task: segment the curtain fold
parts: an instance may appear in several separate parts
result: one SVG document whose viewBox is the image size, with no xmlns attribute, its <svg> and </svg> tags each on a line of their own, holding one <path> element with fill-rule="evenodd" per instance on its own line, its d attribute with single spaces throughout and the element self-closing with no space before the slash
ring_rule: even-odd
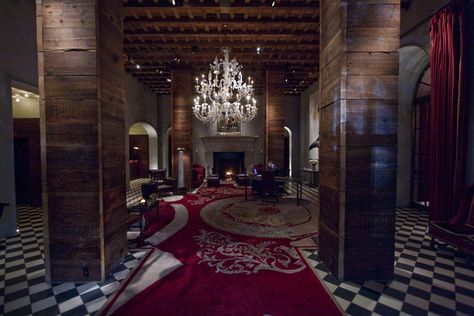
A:
<svg viewBox="0 0 474 316">
<path fill-rule="evenodd" d="M 466 161 L 467 131 L 467 120 L 468 116 L 467 105 L 465 101 L 466 87 L 464 76 L 464 60 L 465 56 L 464 47 L 464 7 L 462 1 L 454 1 L 439 12 L 432 18 L 430 35 L 431 39 L 431 52 L 430 56 L 431 70 L 431 104 L 429 117 L 430 121 L 429 169 L 428 182 L 429 212 L 430 220 L 436 220 L 449 221 L 455 215 L 457 206 L 464 187 L 464 181 Z"/>
</svg>

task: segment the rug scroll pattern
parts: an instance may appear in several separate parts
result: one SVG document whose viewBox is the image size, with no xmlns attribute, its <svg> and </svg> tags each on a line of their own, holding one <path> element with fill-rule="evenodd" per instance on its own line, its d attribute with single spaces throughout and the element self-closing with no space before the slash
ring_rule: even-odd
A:
<svg viewBox="0 0 474 316">
<path fill-rule="evenodd" d="M 232 237 L 216 232 L 211 232 L 201 229 L 198 236 L 194 236 L 194 240 L 201 249 L 197 252 L 197 256 L 202 259 L 198 264 L 206 263 L 211 267 L 215 267 L 216 272 L 227 274 L 238 274 L 242 273 L 248 275 L 257 273 L 262 270 L 266 270 L 285 273 L 295 273 L 303 270 L 305 266 L 295 249 L 290 247 L 277 244 L 275 241 L 264 241 L 253 244 L 245 242 L 239 242 L 233 241 Z"/>
</svg>

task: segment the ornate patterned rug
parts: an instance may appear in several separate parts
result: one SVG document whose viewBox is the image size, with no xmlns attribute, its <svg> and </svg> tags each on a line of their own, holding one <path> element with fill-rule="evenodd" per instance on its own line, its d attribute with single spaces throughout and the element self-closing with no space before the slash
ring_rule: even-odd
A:
<svg viewBox="0 0 474 316">
<path fill-rule="evenodd" d="M 309 207 L 303 204 L 296 205 L 296 199 L 280 199 L 280 202 L 274 205 L 267 203 L 263 204 L 258 200 L 244 200 L 240 197 L 217 200 L 205 205 L 200 212 L 201 219 L 210 226 L 228 232 L 241 235 L 257 237 L 299 239 L 303 237 L 317 234 L 317 219 L 315 207 Z"/>
<path fill-rule="evenodd" d="M 148 254 L 123 284 L 122 288 L 111 298 L 98 315 L 273 315 L 342 315 L 341 311 L 318 279 L 314 271 L 308 267 L 295 243 L 305 239 L 306 235 L 315 233 L 314 214 L 306 207 L 296 208 L 296 203 L 274 207 L 256 202 L 241 203 L 243 191 L 238 188 L 224 187 L 186 196 L 180 201 L 170 203 L 176 217 L 168 224 L 148 238 L 151 247 Z M 225 223 L 234 223 L 225 227 L 220 222 L 209 225 L 201 218 L 213 213 Z M 219 212 L 212 210 L 219 210 L 219 205 L 225 207 Z M 240 233 L 237 228 L 244 229 Z"/>
</svg>

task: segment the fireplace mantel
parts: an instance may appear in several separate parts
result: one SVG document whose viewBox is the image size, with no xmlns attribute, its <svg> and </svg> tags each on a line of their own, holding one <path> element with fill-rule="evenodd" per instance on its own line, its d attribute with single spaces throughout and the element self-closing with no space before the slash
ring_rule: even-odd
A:
<svg viewBox="0 0 474 316">
<path fill-rule="evenodd" d="M 255 143 L 259 136 L 226 135 L 225 136 L 204 136 L 200 137 L 205 147 L 206 152 L 244 152 L 253 152 Z"/>
<path fill-rule="evenodd" d="M 205 148 L 206 166 L 210 167 L 214 167 L 213 154 L 215 152 L 245 152 L 245 165 L 255 163 L 254 158 L 254 151 L 259 149 L 256 146 L 256 142 L 259 136 L 226 135 L 220 136 L 200 136 Z"/>
</svg>

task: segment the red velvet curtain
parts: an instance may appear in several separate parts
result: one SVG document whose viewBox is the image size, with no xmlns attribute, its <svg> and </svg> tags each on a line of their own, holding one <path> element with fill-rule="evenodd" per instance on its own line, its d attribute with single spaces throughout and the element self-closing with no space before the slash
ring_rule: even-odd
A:
<svg viewBox="0 0 474 316">
<path fill-rule="evenodd" d="M 436 14 L 431 21 L 431 97 L 430 120 L 429 172 L 428 176 L 429 220 L 449 220 L 454 216 L 464 185 L 466 158 L 467 128 L 467 120 L 468 114 L 466 102 L 464 102 L 466 92 L 464 76 L 464 58 L 465 54 L 463 45 L 464 23 L 464 10 L 462 1 L 455 1 Z"/>
</svg>

